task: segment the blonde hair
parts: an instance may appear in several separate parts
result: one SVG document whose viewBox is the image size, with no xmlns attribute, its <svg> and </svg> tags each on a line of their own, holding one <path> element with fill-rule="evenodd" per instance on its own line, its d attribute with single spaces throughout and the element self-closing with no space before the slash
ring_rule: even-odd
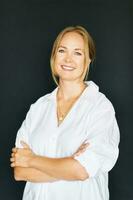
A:
<svg viewBox="0 0 133 200">
<path fill-rule="evenodd" d="M 57 85 L 59 84 L 59 78 L 57 74 L 55 72 L 55 59 L 58 48 L 62 39 L 65 34 L 71 32 L 75 32 L 81 35 L 83 38 L 85 46 L 85 70 L 82 76 L 84 81 L 85 79 L 86 81 L 89 71 L 89 59 L 91 60 L 91 64 L 94 61 L 95 57 L 95 45 L 93 40 L 91 36 L 85 28 L 81 26 L 69 26 L 62 30 L 57 37 L 53 45 L 50 61 L 52 76 L 54 80 Z"/>
</svg>

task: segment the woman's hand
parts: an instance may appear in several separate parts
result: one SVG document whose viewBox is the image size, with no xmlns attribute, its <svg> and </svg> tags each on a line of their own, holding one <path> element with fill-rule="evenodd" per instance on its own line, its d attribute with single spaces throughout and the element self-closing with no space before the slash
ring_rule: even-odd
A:
<svg viewBox="0 0 133 200">
<path fill-rule="evenodd" d="M 78 156 L 84 152 L 89 145 L 89 143 L 83 143 L 73 155 L 73 157 Z"/>
<path fill-rule="evenodd" d="M 13 148 L 12 151 L 11 157 L 10 159 L 11 163 L 11 167 L 31 167 L 31 164 L 30 164 L 33 159 L 34 159 L 36 155 L 34 153 L 26 143 L 22 141 L 21 143 L 23 147 L 24 148 Z M 83 153 L 86 149 L 88 147 L 89 143 L 83 143 L 73 155 L 73 157 L 78 156 Z"/>
<path fill-rule="evenodd" d="M 10 159 L 11 163 L 11 167 L 30 167 L 30 163 L 34 157 L 35 155 L 28 145 L 24 142 L 22 141 L 21 143 L 23 147 L 24 148 L 13 148 L 12 151 L 11 157 Z"/>
</svg>

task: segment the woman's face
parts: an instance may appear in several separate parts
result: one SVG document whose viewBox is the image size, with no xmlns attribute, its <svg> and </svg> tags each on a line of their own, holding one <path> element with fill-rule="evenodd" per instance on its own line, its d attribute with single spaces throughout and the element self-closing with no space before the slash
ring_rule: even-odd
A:
<svg viewBox="0 0 133 200">
<path fill-rule="evenodd" d="M 84 41 L 81 35 L 75 32 L 69 32 L 64 35 L 59 45 L 55 58 L 55 66 L 54 64 L 56 74 L 58 75 L 60 79 L 69 81 L 78 80 L 80 81 L 82 77 L 82 75 L 85 69 L 85 46 Z"/>
</svg>

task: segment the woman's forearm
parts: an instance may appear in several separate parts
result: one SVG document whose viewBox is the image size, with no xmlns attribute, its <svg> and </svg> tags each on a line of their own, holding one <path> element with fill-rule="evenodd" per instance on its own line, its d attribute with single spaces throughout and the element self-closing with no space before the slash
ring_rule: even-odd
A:
<svg viewBox="0 0 133 200">
<path fill-rule="evenodd" d="M 19 167 L 24 167 L 23 171 L 22 169 L 17 171 L 17 168 L 16 169 L 16 176 L 15 174 L 16 179 L 26 180 L 33 181 L 43 181 L 43 182 L 59 180 L 84 180 L 88 178 L 89 176 L 85 169 L 78 161 L 74 159 L 74 156 L 70 157 L 60 158 L 51 158 L 43 156 L 36 155 L 29 147 L 26 143 L 24 147 L 25 148 L 13 148 L 12 150 L 12 154 L 10 159 L 11 163 L 11 167 Z M 82 152 L 86 147 L 86 145 L 81 145 L 81 146 L 74 155 L 82 153 Z M 21 172 L 22 173 L 17 173 L 17 172 Z"/>
<path fill-rule="evenodd" d="M 67 158 L 50 158 L 36 155 L 31 161 L 30 164 L 31 167 L 41 171 L 48 174 L 53 177 L 58 178 L 56 179 L 71 180 L 84 180 L 89 177 L 88 176 L 88 175 L 84 168 L 78 162 L 78 161 L 71 157 Z"/>
<path fill-rule="evenodd" d="M 15 167 L 14 170 L 14 177 L 16 181 L 22 181 L 37 182 L 52 182 L 57 181 L 57 178 L 55 178 L 51 176 L 50 176 L 43 172 L 36 169 L 31 168 L 19 167 Z"/>
</svg>

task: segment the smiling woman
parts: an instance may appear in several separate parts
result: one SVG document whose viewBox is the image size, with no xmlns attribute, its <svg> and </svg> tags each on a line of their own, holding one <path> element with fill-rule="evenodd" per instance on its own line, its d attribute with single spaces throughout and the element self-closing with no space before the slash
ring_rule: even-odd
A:
<svg viewBox="0 0 133 200">
<path fill-rule="evenodd" d="M 18 131 L 16 139 L 16 147 L 12 149 L 11 159 L 11 165 L 14 169 L 14 176 L 17 181 L 22 180 L 27 181 L 23 197 L 23 200 L 51 200 L 55 199 L 60 200 L 88 200 L 109 200 L 108 181 L 108 173 L 114 166 L 118 157 L 119 149 L 118 150 L 119 140 L 119 129 L 117 123 L 113 106 L 106 96 L 99 91 L 99 87 L 92 81 L 86 81 L 86 77 L 89 71 L 89 66 L 95 57 L 95 48 L 94 43 L 89 33 L 82 26 L 66 27 L 58 36 L 54 43 L 51 58 L 51 65 L 52 75 L 57 86 L 53 92 L 38 99 L 31 107 L 22 125 Z"/>
<path fill-rule="evenodd" d="M 82 67 L 84 68 L 83 77 L 84 81 L 86 79 L 89 71 L 89 66 L 90 62 L 93 62 L 95 58 L 95 47 L 94 42 L 91 36 L 86 30 L 86 29 L 80 26 L 75 26 L 77 27 L 68 27 L 66 28 L 62 31 L 60 33 L 56 39 L 54 43 L 52 52 L 51 57 L 51 69 L 53 77 L 57 85 L 58 85 L 59 79 L 58 73 L 56 73 L 56 69 L 55 64 L 56 60 L 58 57 L 61 58 L 61 54 L 63 54 L 62 57 L 62 59 L 65 55 L 65 57 L 68 61 L 73 58 L 74 60 L 78 62 L 78 60 L 82 62 L 83 63 L 79 63 L 81 68 Z M 66 65 L 68 70 L 69 65 Z M 65 68 L 64 63 L 65 61 L 62 64 Z M 73 68 L 76 68 L 76 66 L 73 66 Z M 72 67 L 71 64 L 70 67 Z"/>
<path fill-rule="evenodd" d="M 60 43 L 59 47 L 57 51 L 57 54 L 55 58 L 55 74 L 59 77 L 61 82 L 61 79 L 70 80 L 78 79 L 82 79 L 82 74 L 84 73 L 85 63 L 84 46 L 84 42 L 83 38 L 79 34 L 74 32 L 70 32 L 65 34 Z M 71 40 L 72 42 L 70 43 L 69 41 Z M 89 66 L 89 63 L 88 64 Z"/>
</svg>

